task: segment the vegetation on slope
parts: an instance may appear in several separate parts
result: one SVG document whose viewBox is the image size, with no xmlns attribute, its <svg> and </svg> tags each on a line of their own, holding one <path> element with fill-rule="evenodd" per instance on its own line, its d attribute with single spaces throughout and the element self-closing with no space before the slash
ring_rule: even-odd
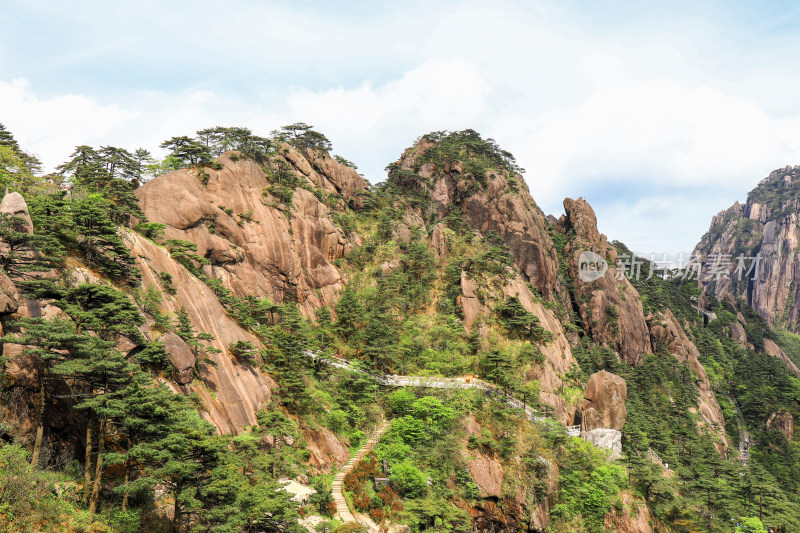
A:
<svg viewBox="0 0 800 533">
<path fill-rule="evenodd" d="M 764 421 L 778 410 L 799 416 L 800 384 L 776 359 L 763 354 L 763 338 L 776 338 L 755 313 L 745 309 L 748 339 L 757 350 L 744 349 L 727 335 L 737 310 L 714 302 L 718 319 L 705 326 L 689 299 L 699 293 L 691 283 L 653 277 L 635 282 L 647 314 L 670 309 L 694 338 L 725 414 L 730 439 L 737 442 L 737 408 L 756 444 L 747 470 L 720 456 L 711 437 L 698 428 L 696 375 L 662 349 L 631 369 L 609 349 L 589 340 L 574 317 L 567 325 L 580 370 L 564 377 L 563 399 L 570 404 L 591 374 L 603 368 L 623 376 L 628 382 L 628 418 L 623 433 L 624 458 L 616 462 L 581 440 L 568 437 L 562 425 L 532 423 L 524 414 L 477 392 L 386 390 L 369 373 L 482 377 L 535 406 L 539 399 L 538 383 L 527 376 L 546 361 L 540 349 L 553 338 L 516 298 L 503 296 L 502 287 L 517 275 L 507 244 L 497 234 L 473 232 L 455 205 L 441 221 L 428 211 L 427 181 L 420 176 L 422 166 L 462 164 L 467 196 L 486 187 L 487 173 L 503 173 L 513 192 L 521 171 L 512 156 L 473 131 L 431 133 L 420 140 L 430 145 L 409 171 L 390 164 L 389 179 L 365 192 L 357 206 L 345 205 L 335 194 L 302 184 L 277 152 L 284 141 L 303 153 L 331 150 L 329 140 L 305 124 L 294 124 L 263 138 L 243 128 L 210 128 L 164 141 L 171 154 L 159 163 L 144 151 L 79 146 L 57 176 L 37 177 L 35 163 L 0 129 L 0 180 L 26 196 L 35 228 L 33 237 L 16 230 L 15 220 L 0 220 L 0 238 L 20 245 L 4 257 L 4 270 L 26 294 L 60 310 L 58 318 L 18 318 L 5 323 L 3 342 L 29 346 L 13 356 L 17 364 L 31 357 L 37 378 L 35 426 L 45 428 L 48 411 L 66 412 L 71 428 L 51 428 L 40 439 L 2 426 L 7 444 L 0 446 L 0 513 L 13 530 L 35 530 L 50 522 L 56 531 L 93 527 L 113 531 L 301 531 L 297 517 L 310 513 L 334 518 L 328 476 L 312 474 L 303 429 L 326 428 L 354 448 L 385 415 L 395 420 L 376 451 L 345 479 L 354 506 L 374 519 L 406 523 L 415 531 L 468 531 L 475 519 L 525 529 L 541 505 L 553 516 L 549 531 L 602 531 L 608 513 L 635 512 L 622 505 L 621 493 L 634 491 L 656 518 L 675 531 L 728 531 L 732 520 L 755 515 L 756 494 L 766 517 L 800 528 L 800 450 L 778 432 L 765 430 Z M 295 304 L 240 296 L 204 274 L 195 243 L 162 239 L 163 227 L 146 222 L 131 192 L 152 174 L 193 165 L 200 179 L 219 153 L 232 149 L 263 166 L 270 182 L 266 194 L 288 205 L 297 187 L 305 187 L 332 209 L 330 217 L 347 234 L 359 234 L 362 244 L 336 263 L 349 283 L 333 308 L 318 308 L 315 317 L 303 317 Z M 119 236 L 120 227 L 135 225 L 139 232 L 166 247 L 180 264 L 214 290 L 227 312 L 261 342 L 230 345 L 229 355 L 276 378 L 275 400 L 259 412 L 258 423 L 235 436 L 218 436 L 198 413 L 199 398 L 177 395 L 164 385 L 170 365 L 162 343 L 144 340 L 137 326 L 148 320 L 156 331 L 173 331 L 191 347 L 200 365 L 210 364 L 208 334 L 195 330 L 184 311 L 171 316 L 159 310 L 159 300 L 170 293 L 171 281 L 163 276 L 161 290 L 141 288 L 135 263 Z M 474 282 L 480 302 L 490 310 L 467 333 L 460 301 L 463 279 Z M 278 479 L 307 477 L 318 493 L 300 509 L 278 486 Z M 470 466 L 478 456 L 502 468 L 499 494 L 480 487 Z M 76 284 L 65 275 L 67 261 L 87 266 L 104 279 L 98 284 Z M 335 369 L 308 358 L 307 351 L 352 360 L 362 372 Z M 427 244 L 434 224 L 442 221 L 447 253 L 437 257 Z M 5 379 L 1 397 L 8 406 L 23 387 Z M 60 457 L 54 450 L 79 435 L 71 457 Z M 670 474 L 647 459 L 651 448 L 670 464 Z M 420 207 L 424 223 L 415 226 L 406 215 Z M 570 286 L 565 257 L 561 257 L 560 283 Z M 572 235 L 551 234 L 559 252 Z M 373 479 L 385 473 L 391 484 L 376 488 Z M 122 338 L 137 348 L 125 354 L 118 349 Z M 166 500 L 176 504 L 171 518 L 163 510 Z M 67 179 L 73 184 L 70 193 L 57 187 Z"/>
</svg>

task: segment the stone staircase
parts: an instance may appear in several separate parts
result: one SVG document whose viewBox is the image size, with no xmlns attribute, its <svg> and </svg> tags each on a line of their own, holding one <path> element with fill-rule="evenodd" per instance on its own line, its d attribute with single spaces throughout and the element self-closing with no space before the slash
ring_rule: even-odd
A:
<svg viewBox="0 0 800 533">
<path fill-rule="evenodd" d="M 337 508 L 337 513 L 340 519 L 345 522 L 358 522 L 365 526 L 369 530 L 375 532 L 379 531 L 379 527 L 371 521 L 361 520 L 357 520 L 350 509 L 345 498 L 343 486 L 344 478 L 361 459 L 374 448 L 390 425 L 391 421 L 384 421 L 378 427 L 350 460 L 336 475 L 332 483 L 332 495 Z"/>
</svg>

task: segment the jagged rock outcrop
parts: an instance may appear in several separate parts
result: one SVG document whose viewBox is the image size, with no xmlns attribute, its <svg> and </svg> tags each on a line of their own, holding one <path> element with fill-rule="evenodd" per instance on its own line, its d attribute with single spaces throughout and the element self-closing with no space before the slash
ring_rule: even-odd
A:
<svg viewBox="0 0 800 533">
<path fill-rule="evenodd" d="M 643 355 L 652 351 L 647 327 L 639 294 L 626 277 L 616 275 L 617 251 L 608 244 L 605 235 L 599 234 L 595 213 L 589 204 L 583 199 L 573 200 L 568 198 L 564 200 L 565 213 L 558 222 L 558 230 L 573 237 L 565 247 L 564 254 L 573 283 L 573 301 L 585 329 L 592 339 L 613 349 L 630 365 L 636 365 Z M 581 256 L 585 251 L 595 255 L 593 260 L 608 268 L 603 272 L 598 271 L 596 275 L 581 275 Z"/>
<path fill-rule="evenodd" d="M 782 432 L 786 437 L 788 441 L 793 441 L 793 428 L 794 422 L 791 413 L 785 412 L 777 412 L 771 414 L 766 423 L 767 430 L 773 430 Z"/>
<path fill-rule="evenodd" d="M 397 163 L 402 170 L 415 171 L 427 184 L 418 186 L 418 192 L 428 193 L 439 218 L 443 219 L 457 207 L 462 213 L 464 219 L 471 228 L 485 235 L 495 231 L 507 244 L 515 264 L 525 279 L 534 285 L 545 298 L 552 298 L 561 290 L 558 281 L 558 258 L 547 232 L 547 225 L 543 212 L 538 208 L 521 176 L 497 171 L 487 171 L 485 176 L 469 176 L 462 161 L 449 161 L 440 166 L 430 162 L 419 165 L 422 155 L 435 144 L 424 137 L 415 147 L 408 149 Z M 485 186 L 477 186 L 479 180 L 485 180 Z"/>
<path fill-rule="evenodd" d="M 341 196 L 343 200 L 353 207 L 360 207 L 359 193 L 367 188 L 368 184 L 357 172 L 354 168 L 340 163 L 333 158 L 329 153 L 311 149 L 306 150 L 302 153 L 286 143 L 282 143 L 279 152 L 299 174 L 308 178 L 314 185 L 327 191 Z"/>
<path fill-rule="evenodd" d="M 770 325 L 781 325 L 794 332 L 800 331 L 800 262 L 797 257 L 800 252 L 800 167 L 787 167 L 774 171 L 749 193 L 745 205 L 737 203 L 713 217 L 708 231 L 695 248 L 694 253 L 702 263 L 700 283 L 708 293 L 721 300 L 728 294 L 751 305 Z M 751 260 L 758 255 L 759 261 Z"/>
<path fill-rule="evenodd" d="M 208 258 L 207 274 L 222 281 L 239 296 L 270 297 L 273 301 L 296 300 L 307 315 L 320 306 L 332 304 L 343 287 L 342 276 L 332 261 L 343 256 L 354 244 L 331 220 L 329 208 L 310 191 L 299 187 L 288 193 L 277 190 L 262 167 L 251 160 L 234 157 L 229 153 L 219 157 L 222 169 L 183 169 L 155 178 L 137 190 L 143 211 L 151 222 L 166 224 L 165 238 L 188 240 L 198 245 L 198 255 Z M 340 202 L 352 201 L 358 192 L 366 189 L 367 184 L 352 168 L 339 164 L 327 155 L 312 152 L 307 157 L 285 144 L 281 151 L 295 179 L 311 188 L 340 196 Z"/>
<path fill-rule="evenodd" d="M 699 392 L 698 405 L 698 411 L 707 429 L 711 431 L 716 435 L 718 448 L 721 452 L 730 445 L 726 434 L 723 414 L 715 396 L 705 369 L 699 360 L 700 354 L 696 346 L 688 337 L 673 313 L 668 309 L 661 315 L 649 319 L 651 340 L 655 348 L 662 347 L 676 358 L 681 363 L 688 362 L 689 366 L 697 379 L 696 384 Z"/>
</svg>

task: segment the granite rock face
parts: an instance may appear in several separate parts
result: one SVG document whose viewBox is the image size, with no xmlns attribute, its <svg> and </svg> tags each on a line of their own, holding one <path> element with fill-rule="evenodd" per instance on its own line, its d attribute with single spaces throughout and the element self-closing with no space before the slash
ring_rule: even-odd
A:
<svg viewBox="0 0 800 533">
<path fill-rule="evenodd" d="M 190 348 L 185 341 L 172 332 L 168 332 L 162 338 L 166 351 L 173 366 L 173 379 L 177 384 L 185 385 L 191 382 L 193 378 L 195 362 L 196 359 Z"/>
<path fill-rule="evenodd" d="M 34 231 L 27 204 L 22 195 L 17 192 L 12 192 L 5 195 L 0 203 L 0 213 L 10 216 L 19 218 L 20 222 L 17 231 L 33 234 Z"/>
<path fill-rule="evenodd" d="M 699 280 L 705 291 L 721 301 L 728 295 L 734 300 L 742 300 L 751 306 L 771 325 L 779 325 L 794 332 L 800 331 L 800 212 L 800 167 L 788 167 L 774 171 L 749 193 L 745 204 L 736 203 L 713 217 L 708 231 L 695 248 L 694 253 L 703 265 Z"/>
<path fill-rule="evenodd" d="M 580 407 L 582 432 L 590 432 L 596 429 L 611 429 L 619 431 L 623 428 L 627 415 L 626 405 L 627 395 L 627 384 L 623 378 L 604 370 L 591 375 L 584 392 L 584 399 Z"/>
<path fill-rule="evenodd" d="M 509 249 L 515 264 L 526 282 L 530 282 L 546 298 L 552 298 L 561 291 L 558 281 L 558 258 L 547 231 L 548 224 L 544 215 L 531 196 L 527 186 L 521 176 L 488 170 L 485 176 L 475 177 L 466 172 L 462 161 L 452 161 L 438 167 L 432 163 L 425 163 L 418 168 L 418 174 L 427 184 L 417 186 L 417 192 L 428 194 L 439 217 L 443 219 L 455 208 L 459 209 L 470 228 L 484 235 L 494 232 L 504 240 Z M 413 171 L 418 165 L 421 156 L 434 144 L 423 138 L 417 145 L 406 151 L 397 163 L 404 170 Z M 477 181 L 485 181 L 485 186 L 476 186 Z"/>
<path fill-rule="evenodd" d="M 713 432 L 716 436 L 718 449 L 721 451 L 730 446 L 725 430 L 724 416 L 715 396 L 706 371 L 699 359 L 700 353 L 695 345 L 686 334 L 680 323 L 668 308 L 663 314 L 649 318 L 650 334 L 654 348 L 662 346 L 681 363 L 687 362 L 697 379 L 696 384 L 699 392 L 698 405 L 698 410 L 707 430 Z"/>
<path fill-rule="evenodd" d="M 606 236 L 598 232 L 595 212 L 584 199 L 573 200 L 568 198 L 564 200 L 565 213 L 558 222 L 558 230 L 573 237 L 565 247 L 564 253 L 573 283 L 573 299 L 587 334 L 594 340 L 612 349 L 630 365 L 635 366 L 644 354 L 653 352 L 639 294 L 626 277 L 616 275 L 617 251 L 607 243 Z M 607 269 L 603 272 L 597 271 L 597 275 L 587 275 L 586 265 L 581 262 L 587 251 L 600 264 L 604 263 Z"/>
<path fill-rule="evenodd" d="M 228 315 L 211 288 L 190 273 L 172 258 L 166 250 L 138 234 L 126 230 L 122 237 L 136 259 L 142 273 L 142 285 L 145 290 L 150 286 L 162 292 L 160 273 L 170 274 L 176 292 L 173 296 L 164 292 L 160 307 L 161 311 L 171 314 L 177 313 L 181 308 L 185 309 L 195 329 L 212 335 L 215 339 L 209 344 L 221 352 L 210 355 L 216 366 L 206 366 L 201 372 L 206 385 L 191 380 L 195 357 L 186 351 L 179 338 L 168 335 L 161 337 L 159 332 L 145 328 L 145 335 L 156 340 L 163 340 L 175 369 L 175 377 L 181 392 L 196 392 L 203 400 L 205 409 L 202 414 L 213 423 L 221 433 L 237 433 L 245 426 L 256 425 L 257 419 L 256 412 L 269 401 L 275 384 L 270 378 L 254 368 L 239 363 L 228 354 L 227 347 L 238 341 L 248 341 L 260 348 L 260 343 L 252 334 L 244 330 Z"/>
<path fill-rule="evenodd" d="M 262 166 L 251 160 L 239 159 L 228 152 L 220 157 L 221 170 L 206 168 L 201 171 L 190 169 L 178 170 L 152 180 L 136 191 L 143 210 L 150 222 L 166 224 L 165 238 L 186 240 L 197 244 L 199 255 L 208 259 L 207 275 L 219 279 L 239 296 L 268 297 L 277 302 L 296 300 L 304 313 L 309 314 L 316 308 L 334 303 L 343 286 L 341 274 L 331 262 L 341 257 L 353 246 L 352 241 L 332 221 L 330 208 L 306 188 L 296 187 L 288 197 L 280 194 Z M 334 195 L 342 203 L 356 201 L 357 193 L 367 188 L 367 183 L 352 168 L 339 164 L 327 155 L 313 152 L 304 155 L 285 144 L 273 165 L 287 167 L 296 180 L 310 188 Z"/>
</svg>

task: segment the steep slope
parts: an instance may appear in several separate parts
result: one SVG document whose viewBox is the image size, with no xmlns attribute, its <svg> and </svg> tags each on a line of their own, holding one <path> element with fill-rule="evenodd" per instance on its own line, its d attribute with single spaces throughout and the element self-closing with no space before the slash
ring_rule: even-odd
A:
<svg viewBox="0 0 800 533">
<path fill-rule="evenodd" d="M 353 247 L 353 241 L 330 220 L 331 207 L 343 208 L 346 202 L 357 203 L 357 193 L 366 189 L 366 183 L 354 170 L 335 161 L 328 154 L 307 150 L 305 156 L 285 143 L 273 158 L 262 165 L 232 153 L 219 157 L 220 168 L 184 169 L 156 178 L 137 190 L 144 213 L 152 223 L 166 224 L 166 238 L 186 240 L 197 244 L 199 256 L 209 259 L 205 270 L 211 278 L 221 280 L 239 296 L 268 297 L 276 302 L 296 301 L 307 315 L 319 307 L 332 304 L 344 285 L 340 273 L 332 263 Z"/>
<path fill-rule="evenodd" d="M 451 290 L 460 292 L 455 302 L 468 332 L 476 325 L 482 337 L 490 334 L 486 324 L 494 322 L 497 304 L 515 297 L 549 335 L 547 342 L 536 343 L 544 358 L 544 362 L 525 370 L 525 379 L 538 381 L 540 401 L 553 408 L 558 419 L 567 424 L 574 415 L 575 405 L 569 405 L 559 393 L 564 387 L 563 378 L 576 364 L 553 301 L 567 301 L 567 296 L 558 272 L 558 257 L 549 236 L 545 217 L 534 201 L 511 156 L 498 149 L 491 140 L 484 140 L 473 130 L 447 134 L 435 133 L 424 136 L 404 152 L 400 159 L 388 167 L 390 185 L 400 191 L 404 200 L 397 204 L 405 212 L 393 231 L 399 236 L 414 228 L 421 229 L 442 269 L 456 274 Z M 462 260 L 465 246 L 471 246 L 468 240 L 458 240 L 470 237 L 490 244 L 500 254 L 508 254 L 510 261 L 497 267 L 493 272 L 481 271 L 496 258 L 490 249 L 485 258 Z"/>
<path fill-rule="evenodd" d="M 737 203 L 713 217 L 709 229 L 693 252 L 704 264 L 700 281 L 708 293 L 719 300 L 729 297 L 735 300 L 739 299 L 751 306 L 771 325 L 783 327 L 794 332 L 800 331 L 800 308 L 796 303 L 800 294 L 800 264 L 797 260 L 800 247 L 800 167 L 788 167 L 774 171 L 749 193 L 745 205 Z M 757 265 L 751 258 L 760 257 Z"/>
<path fill-rule="evenodd" d="M 557 229 L 569 239 L 563 251 L 572 284 L 572 297 L 585 331 L 594 340 L 611 348 L 630 365 L 635 366 L 643 355 L 652 351 L 639 294 L 626 277 L 617 271 L 617 250 L 608 244 L 606 236 L 599 233 L 595 213 L 589 204 L 583 199 L 573 200 L 568 198 L 564 200 L 565 214 L 559 220 Z M 580 272 L 582 255 L 587 252 L 593 253 L 607 262 L 608 268 L 599 278 L 584 280 Z"/>
<path fill-rule="evenodd" d="M 548 236 L 544 215 L 531 196 L 527 186 L 513 164 L 513 160 L 504 161 L 502 151 L 495 155 L 475 131 L 468 130 L 445 136 L 434 134 L 426 135 L 414 146 L 406 150 L 398 162 L 390 166 L 389 179 L 430 199 L 432 205 L 428 206 L 425 214 L 429 219 L 433 214 L 443 220 L 455 210 L 459 210 L 470 228 L 484 235 L 494 232 L 503 238 L 524 280 L 531 283 L 545 298 L 550 299 L 561 291 L 558 285 L 558 262 L 555 250 Z"/>
<path fill-rule="evenodd" d="M 195 392 L 202 398 L 205 411 L 210 421 L 223 433 L 238 433 L 243 427 L 257 424 L 256 412 L 268 402 L 275 384 L 272 379 L 250 366 L 239 363 L 228 353 L 228 347 L 235 342 L 244 341 L 260 345 L 258 339 L 239 325 L 228 315 L 211 288 L 190 273 L 172 258 L 167 250 L 133 232 L 127 232 L 125 238 L 142 271 L 142 285 L 145 290 L 151 287 L 163 294 L 159 307 L 161 311 L 172 315 L 185 308 L 193 325 L 199 330 L 213 336 L 210 346 L 220 351 L 210 356 L 214 364 L 207 366 L 201 371 L 203 380 L 192 380 L 195 369 L 195 358 L 188 346 L 174 334 L 165 335 L 152 329 L 152 323 L 145 326 L 144 331 L 151 338 L 164 341 L 176 372 L 189 372 L 184 378 L 173 374 L 177 387 L 185 393 Z M 170 276 L 175 295 L 164 292 L 162 286 L 164 273 Z"/>
</svg>

